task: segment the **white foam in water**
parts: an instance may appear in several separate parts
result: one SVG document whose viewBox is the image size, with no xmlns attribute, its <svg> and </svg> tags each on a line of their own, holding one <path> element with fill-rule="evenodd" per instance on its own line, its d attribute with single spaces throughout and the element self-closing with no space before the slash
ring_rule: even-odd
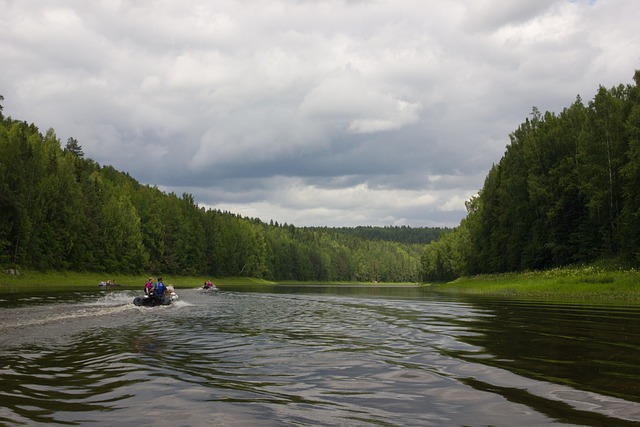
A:
<svg viewBox="0 0 640 427">
<path fill-rule="evenodd" d="M 130 319 L 131 310 L 143 313 L 156 313 L 160 310 L 174 310 L 192 306 L 192 303 L 179 299 L 166 306 L 162 305 L 154 307 L 135 306 L 133 299 L 141 293 L 133 290 L 103 293 L 99 292 L 82 301 L 71 303 L 64 302 L 53 304 L 43 304 L 7 309 L 6 314 L 0 323 L 0 333 L 32 326 L 44 326 L 51 327 L 64 324 L 63 328 L 68 327 L 70 322 L 81 320 L 83 325 L 96 323 L 98 325 L 115 323 L 127 323 Z M 41 301 L 40 297 L 33 297 L 34 300 Z"/>
<path fill-rule="evenodd" d="M 93 317 L 97 317 L 122 313 L 130 310 L 133 305 L 126 305 L 122 304 L 118 305 L 84 305 L 88 308 L 78 308 L 78 305 L 67 306 L 59 304 L 53 312 L 53 307 L 40 307 L 32 309 L 20 309 L 12 310 L 11 322 L 3 322 L 2 326 L 8 328 L 41 325 L 47 325 L 69 320 Z"/>
<path fill-rule="evenodd" d="M 109 292 L 111 293 L 101 295 L 97 297 L 95 301 L 88 303 L 91 305 L 119 305 L 128 304 L 132 303 L 134 296 L 127 292 Z"/>
<path fill-rule="evenodd" d="M 173 301 L 172 304 L 168 307 L 172 306 L 181 307 L 187 307 L 195 305 L 193 304 L 183 300 L 176 300 L 178 301 Z"/>
</svg>

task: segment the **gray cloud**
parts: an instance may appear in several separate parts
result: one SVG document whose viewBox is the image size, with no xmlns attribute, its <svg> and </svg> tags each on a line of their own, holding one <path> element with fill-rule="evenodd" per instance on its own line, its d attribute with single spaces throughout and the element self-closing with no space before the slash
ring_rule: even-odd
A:
<svg viewBox="0 0 640 427">
<path fill-rule="evenodd" d="M 456 225 L 465 214 L 464 202 L 481 188 L 489 168 L 502 157 L 510 133 L 528 116 L 532 107 L 559 112 L 579 95 L 590 100 L 601 83 L 606 87 L 629 82 L 637 66 L 640 37 L 635 28 L 640 4 L 634 0 L 607 2 L 588 0 L 532 0 L 507 3 L 496 0 L 411 1 L 407 0 L 230 1 L 88 2 L 77 0 L 55 3 L 38 0 L 0 0 L 0 91 L 5 97 L 5 114 L 35 122 L 42 130 L 53 126 L 63 143 L 71 136 L 79 140 L 87 156 L 130 173 L 135 179 L 178 193 L 191 192 L 199 204 L 258 218 L 302 225 Z"/>
</svg>

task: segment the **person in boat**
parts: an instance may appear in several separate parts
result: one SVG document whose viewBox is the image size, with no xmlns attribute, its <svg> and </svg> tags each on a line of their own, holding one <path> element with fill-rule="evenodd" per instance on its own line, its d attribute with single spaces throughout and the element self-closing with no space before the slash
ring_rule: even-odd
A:
<svg viewBox="0 0 640 427">
<path fill-rule="evenodd" d="M 157 300 L 162 300 L 164 297 L 166 291 L 166 287 L 163 281 L 162 277 L 158 277 L 157 281 L 154 286 L 153 288 L 154 296 Z"/>
<path fill-rule="evenodd" d="M 209 280 L 205 282 L 203 288 L 205 289 L 209 289 L 213 287 L 213 285 L 211 281 Z"/>
<path fill-rule="evenodd" d="M 153 278 L 149 278 L 146 284 L 145 285 L 145 295 L 149 296 L 153 288 Z"/>
</svg>

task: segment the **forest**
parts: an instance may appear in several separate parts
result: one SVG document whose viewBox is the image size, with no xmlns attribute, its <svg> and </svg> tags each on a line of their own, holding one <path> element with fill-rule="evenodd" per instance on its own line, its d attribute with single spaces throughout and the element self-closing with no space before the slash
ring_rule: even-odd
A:
<svg viewBox="0 0 640 427">
<path fill-rule="evenodd" d="M 128 174 L 86 158 L 79 142 L 69 137 L 64 147 L 52 128 L 43 135 L 35 125 L 4 116 L 0 105 L 0 268 L 118 273 L 137 273 L 183 275 L 202 275 L 216 277 L 243 276 L 275 280 L 320 281 L 413 282 L 420 281 L 421 257 L 426 243 L 437 239 L 445 229 L 394 227 L 366 227 L 354 229 L 317 227 L 303 228 L 242 217 L 234 213 L 199 207 L 191 194 L 166 194 L 153 186 L 140 184 Z"/>
<path fill-rule="evenodd" d="M 580 97 L 559 113 L 541 112 L 536 107 L 511 135 L 503 157 L 491 167 L 479 192 L 466 203 L 467 215 L 456 228 L 362 227 L 347 228 L 303 227 L 245 218 L 233 213 L 199 207 L 191 194 L 167 194 L 153 186 L 140 184 L 128 174 L 86 158 L 78 141 L 70 137 L 63 147 L 52 128 L 43 135 L 35 125 L 5 117 L 0 104 L 0 267 L 71 271 L 253 277 L 274 280 L 396 282 L 445 281 L 468 275 L 539 270 L 610 259 L 633 269 L 640 265 L 640 71 L 635 71 L 632 84 L 599 89 L 586 106 Z"/>
<path fill-rule="evenodd" d="M 558 114 L 548 112 L 542 113 L 534 107 L 531 114 L 510 136 L 510 141 L 502 158 L 489 171 L 482 188 L 466 205 L 467 215 L 455 230 L 426 247 L 422 260 L 422 275 L 425 280 L 444 281 L 466 275 L 537 270 L 609 260 L 628 268 L 637 268 L 640 264 L 640 73 L 636 70 L 633 77 L 634 84 L 617 86 L 610 89 L 599 87 L 594 98 L 585 106 L 580 97 Z"/>
</svg>

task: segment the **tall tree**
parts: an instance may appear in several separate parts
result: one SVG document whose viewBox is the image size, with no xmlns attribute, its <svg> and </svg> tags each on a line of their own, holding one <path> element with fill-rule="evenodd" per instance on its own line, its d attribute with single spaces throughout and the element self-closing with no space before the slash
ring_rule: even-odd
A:
<svg viewBox="0 0 640 427">
<path fill-rule="evenodd" d="M 69 137 L 65 147 L 65 152 L 71 153 L 72 154 L 81 159 L 84 158 L 84 153 L 81 146 L 75 138 L 71 137 Z"/>
</svg>

